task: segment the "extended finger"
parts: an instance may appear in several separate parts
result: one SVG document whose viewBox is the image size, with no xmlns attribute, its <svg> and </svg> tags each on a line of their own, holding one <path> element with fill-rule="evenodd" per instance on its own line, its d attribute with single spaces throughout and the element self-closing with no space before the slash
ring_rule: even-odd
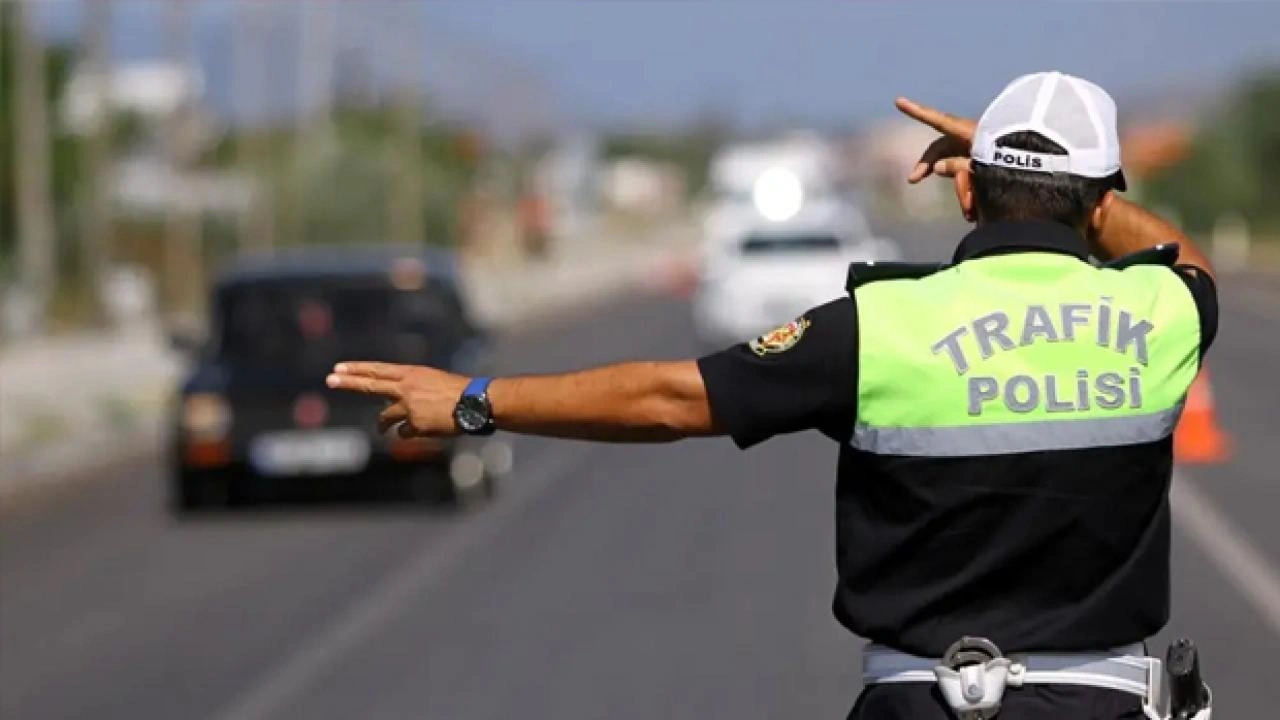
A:
<svg viewBox="0 0 1280 720">
<path fill-rule="evenodd" d="M 388 363 L 364 361 L 344 361 L 334 366 L 334 372 L 340 374 L 362 376 L 386 380 L 401 380 L 407 373 L 410 366 Z"/>
<path fill-rule="evenodd" d="M 329 375 L 326 379 L 327 386 L 334 389 L 346 390 L 385 397 L 394 400 L 399 400 L 402 394 L 398 383 L 387 380 L 381 380 L 366 376 L 335 373 Z"/>
<path fill-rule="evenodd" d="M 953 115 L 932 107 L 923 105 L 904 97 L 900 97 L 895 100 L 895 105 L 901 112 L 923 123 L 944 134 L 967 139 L 972 136 L 973 128 L 972 121 Z"/>
<path fill-rule="evenodd" d="M 919 161 L 914 167 L 907 179 L 909 183 L 915 184 L 926 178 L 932 171 L 932 166 L 929 162 Z"/>
</svg>

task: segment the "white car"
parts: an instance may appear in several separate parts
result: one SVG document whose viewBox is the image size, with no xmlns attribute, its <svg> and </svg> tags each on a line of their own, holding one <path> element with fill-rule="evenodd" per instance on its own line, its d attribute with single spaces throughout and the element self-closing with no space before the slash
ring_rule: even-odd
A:
<svg viewBox="0 0 1280 720">
<path fill-rule="evenodd" d="M 735 221 L 731 210 L 719 213 L 709 231 L 699 269 L 698 285 L 693 298 L 693 318 L 699 338 L 710 346 L 722 346 L 751 339 L 791 320 L 810 308 L 846 295 L 845 284 L 849 263 L 867 261 L 893 261 L 902 259 L 896 243 L 871 235 L 856 208 L 836 205 L 827 207 L 811 207 L 784 222 L 774 222 L 744 214 Z"/>
</svg>

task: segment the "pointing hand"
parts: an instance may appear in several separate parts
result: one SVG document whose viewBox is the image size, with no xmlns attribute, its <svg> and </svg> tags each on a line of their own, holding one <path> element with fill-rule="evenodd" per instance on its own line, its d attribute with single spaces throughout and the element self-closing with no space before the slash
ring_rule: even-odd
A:
<svg viewBox="0 0 1280 720">
<path fill-rule="evenodd" d="M 914 184 L 933 174 L 945 177 L 953 177 L 957 172 L 968 168 L 971 145 L 976 125 L 976 121 L 959 117 L 928 106 L 922 105 L 904 97 L 899 97 L 895 102 L 896 107 L 906 115 L 929 126 L 943 134 L 928 146 L 908 177 L 908 182 Z"/>
<path fill-rule="evenodd" d="M 467 383 L 467 378 L 430 367 L 373 362 L 344 362 L 338 364 L 326 379 L 327 387 L 380 396 L 392 403 L 379 415 L 379 432 L 385 432 L 395 426 L 402 437 L 440 437 L 458 434 L 453 417 L 453 410 Z"/>
</svg>

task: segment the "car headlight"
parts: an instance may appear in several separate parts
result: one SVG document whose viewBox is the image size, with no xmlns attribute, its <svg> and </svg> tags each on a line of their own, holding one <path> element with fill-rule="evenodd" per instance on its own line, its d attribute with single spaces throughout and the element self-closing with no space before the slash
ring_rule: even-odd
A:
<svg viewBox="0 0 1280 720">
<path fill-rule="evenodd" d="M 788 220 L 799 212 L 804 202 L 804 190 L 799 178 L 792 171 L 775 167 L 764 172 L 755 182 L 752 192 L 753 201 L 758 212 L 769 221 L 779 222 Z"/>
<path fill-rule="evenodd" d="M 184 398 L 182 413 L 182 427 L 189 435 L 202 439 L 216 439 L 225 436 L 231 427 L 232 415 L 230 406 L 222 396 L 212 393 L 195 393 Z"/>
</svg>

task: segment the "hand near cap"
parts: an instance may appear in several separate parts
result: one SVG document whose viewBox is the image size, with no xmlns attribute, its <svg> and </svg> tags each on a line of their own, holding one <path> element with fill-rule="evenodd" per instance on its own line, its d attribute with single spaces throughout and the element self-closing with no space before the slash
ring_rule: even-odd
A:
<svg viewBox="0 0 1280 720">
<path fill-rule="evenodd" d="M 402 437 L 443 437 L 459 433 L 453 418 L 453 410 L 467 383 L 467 378 L 430 367 L 373 362 L 344 362 L 335 366 L 333 373 L 326 378 L 327 387 L 383 397 L 392 403 L 378 416 L 379 432 L 386 432 L 395 426 Z"/>
<path fill-rule="evenodd" d="M 908 183 L 916 184 L 932 174 L 944 177 L 952 177 L 960 170 L 968 168 L 971 145 L 977 123 L 973 120 L 953 115 L 928 106 L 922 105 L 904 97 L 898 97 L 894 105 L 904 114 L 940 132 L 942 136 L 933 141 L 926 149 L 908 177 Z"/>
</svg>

